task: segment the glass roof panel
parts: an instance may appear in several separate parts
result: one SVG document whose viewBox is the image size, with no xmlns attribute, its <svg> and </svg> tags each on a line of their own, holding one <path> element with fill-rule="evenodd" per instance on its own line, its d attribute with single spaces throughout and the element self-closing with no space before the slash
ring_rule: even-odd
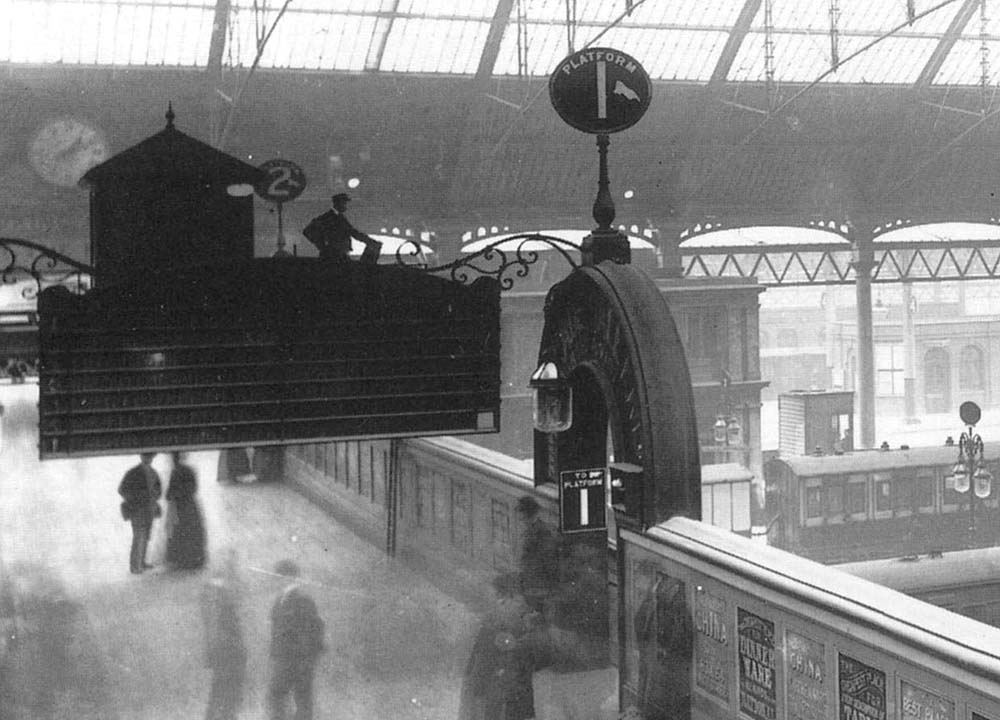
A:
<svg viewBox="0 0 1000 720">
<path fill-rule="evenodd" d="M 824 78 L 824 82 L 859 83 L 913 83 L 938 44 L 938 39 L 891 36 L 880 42 L 853 59 L 842 63 L 837 70 Z M 818 35 L 781 33 L 773 35 L 774 47 L 774 80 L 780 82 L 811 82 L 831 69 L 831 41 L 829 35 Z M 764 82 L 765 76 L 764 33 L 749 33 L 741 48 L 730 72 L 730 80 Z M 841 61 L 872 41 L 874 37 L 853 35 L 840 35 L 838 39 L 838 51 Z"/>
<path fill-rule="evenodd" d="M 546 76 L 550 74 L 558 62 L 568 55 L 567 36 L 564 27 L 551 24 L 528 23 L 527 28 L 528 47 L 527 52 L 527 64 L 528 74 Z M 495 75 L 518 75 L 517 34 L 510 25 L 502 40 L 494 71 Z M 582 44 L 580 37 L 578 29 L 578 44 Z"/>
<path fill-rule="evenodd" d="M 423 19 L 417 18 L 397 18 L 393 23 L 386 46 L 380 70 L 390 72 L 414 72 L 471 74 L 476 71 L 490 23 L 484 21 Z M 427 38 L 435 38 L 435 43 L 427 42 Z"/>
<path fill-rule="evenodd" d="M 707 80 L 729 33 L 720 31 L 710 32 L 617 26 L 607 31 L 595 43 L 591 39 L 601 30 L 591 26 L 577 28 L 577 48 L 593 45 L 617 47 L 637 58 L 654 80 Z M 538 76 L 548 76 L 568 53 L 568 48 L 565 27 L 557 25 L 529 23 L 527 27 L 528 44 L 527 55 L 528 74 Z M 518 75 L 517 33 L 507 32 L 503 39 L 494 72 L 498 75 Z"/>
<path fill-rule="evenodd" d="M 414 15 L 443 18 L 456 17 L 486 19 L 492 19 L 496 6 L 496 0 L 463 0 L 459 2 L 452 0 L 401 0 L 396 12 L 402 15 Z"/>
<path fill-rule="evenodd" d="M 937 75 L 933 80 L 935 84 L 958 85 L 980 85 L 983 68 L 981 64 L 982 52 L 980 40 L 959 39 L 946 59 Z M 988 68 L 987 83 L 994 86 L 1000 81 L 1000 41 L 987 41 L 988 56 Z"/>
<path fill-rule="evenodd" d="M 889 37 L 848 62 L 844 63 L 828 80 L 832 82 L 865 83 L 898 83 L 907 84 L 915 82 L 939 42 L 933 38 L 926 39 Z M 844 38 L 841 47 L 841 57 L 846 57 L 872 40 L 855 36 Z"/>
<path fill-rule="evenodd" d="M 475 72 L 498 0 L 292 0 L 267 47 L 261 66 L 348 71 L 430 72 L 468 74 Z M 207 60 L 216 0 L 0 0 L 0 60 L 8 62 L 203 66 Z M 742 0 L 635 0 L 636 7 L 626 16 L 624 0 L 575 0 L 577 49 L 590 44 L 614 45 L 639 58 L 655 80 L 706 81 L 743 6 Z M 827 77 L 828 82 L 912 82 L 963 3 L 955 0 L 922 19 L 907 25 L 907 0 L 836 0 L 839 57 L 897 27 L 897 35 Z M 830 67 L 831 0 L 773 0 L 774 78 L 780 82 L 809 82 Z M 520 0 L 527 23 L 527 73 L 545 77 L 567 53 L 566 0 Z M 256 34 L 272 26 L 285 0 L 232 0 L 231 22 L 237 45 L 229 49 L 228 60 L 246 65 L 254 60 Z M 979 41 L 984 22 L 977 8 L 935 82 L 977 85 L 981 75 Z M 764 80 L 763 39 L 764 7 L 762 3 L 730 73 L 730 80 L 759 82 Z M 505 28 L 496 74 L 518 74 L 516 10 Z M 1000 14 L 987 5 L 985 24 L 991 50 L 1000 50 Z M 942 0 L 910 0 L 917 13 L 936 7 Z M 384 31 L 388 31 L 385 61 L 375 69 Z M 997 82 L 997 73 L 990 68 L 990 83 Z"/>
<path fill-rule="evenodd" d="M 878 35 L 889 31 L 907 22 L 906 3 L 898 0 L 838 0 L 837 30 L 842 33 Z M 809 2 L 787 1 L 774 3 L 772 13 L 773 29 L 779 32 L 808 31 L 828 33 L 831 27 L 830 2 L 823 0 L 813 0 Z M 931 13 L 926 17 L 907 26 L 904 30 L 936 33 L 940 34 L 946 30 L 961 4 L 955 1 Z M 763 3 L 752 24 L 754 30 L 763 31 L 765 18 Z M 916 13 L 923 12 L 940 3 L 922 0 L 915 3 Z"/>
</svg>

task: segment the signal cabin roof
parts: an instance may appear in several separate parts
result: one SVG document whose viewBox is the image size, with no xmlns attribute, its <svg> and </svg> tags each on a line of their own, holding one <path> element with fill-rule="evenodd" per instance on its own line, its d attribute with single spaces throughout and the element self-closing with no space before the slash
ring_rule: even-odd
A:
<svg viewBox="0 0 1000 720">
<path fill-rule="evenodd" d="M 178 178 L 190 181 L 195 181 L 233 184 L 244 183 L 254 184 L 261 175 L 257 168 L 219 150 L 178 130 L 173 123 L 173 113 L 171 109 L 167 114 L 167 124 L 164 129 L 90 169 L 80 180 L 80 186 L 98 186 L 109 183 L 130 182 L 143 178 Z"/>
</svg>

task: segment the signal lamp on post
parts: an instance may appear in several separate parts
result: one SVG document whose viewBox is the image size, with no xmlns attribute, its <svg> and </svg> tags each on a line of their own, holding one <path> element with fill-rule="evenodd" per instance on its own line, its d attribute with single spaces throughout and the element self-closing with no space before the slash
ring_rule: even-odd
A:
<svg viewBox="0 0 1000 720">
<path fill-rule="evenodd" d="M 975 543 L 976 526 L 975 519 L 975 499 L 987 499 L 992 493 L 992 484 L 993 476 L 986 466 L 983 440 L 979 434 L 975 432 L 975 426 L 981 418 L 980 408 L 974 402 L 963 402 L 960 408 L 960 416 L 968 429 L 961 434 L 958 446 L 958 458 L 952 470 L 952 480 L 955 492 L 962 494 L 969 493 L 969 537 L 970 546 Z"/>
<path fill-rule="evenodd" d="M 533 391 L 533 415 L 534 427 L 539 431 L 545 433 L 553 433 L 565 431 L 571 427 L 573 410 L 572 401 L 572 387 L 560 374 L 557 365 L 551 362 L 543 362 L 532 375 L 529 384 Z"/>
</svg>

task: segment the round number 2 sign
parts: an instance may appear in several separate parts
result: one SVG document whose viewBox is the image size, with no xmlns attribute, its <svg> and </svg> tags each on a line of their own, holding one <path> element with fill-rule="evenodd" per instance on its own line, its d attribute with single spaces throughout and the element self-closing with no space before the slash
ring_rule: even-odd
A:
<svg viewBox="0 0 1000 720">
<path fill-rule="evenodd" d="M 260 197 L 273 202 L 280 203 L 291 201 L 298 197 L 306 187 L 306 176 L 300 167 L 291 161 L 280 159 L 273 159 L 265 162 L 259 166 L 261 175 L 254 189 Z"/>
</svg>

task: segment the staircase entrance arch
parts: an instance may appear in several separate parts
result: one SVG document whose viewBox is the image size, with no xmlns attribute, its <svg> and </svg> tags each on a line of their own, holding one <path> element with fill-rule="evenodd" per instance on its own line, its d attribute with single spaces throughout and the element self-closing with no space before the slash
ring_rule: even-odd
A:
<svg viewBox="0 0 1000 720">
<path fill-rule="evenodd" d="M 558 482 L 558 471 L 606 466 L 609 431 L 616 462 L 630 463 L 642 469 L 641 500 L 635 521 L 645 528 L 677 515 L 701 519 L 701 498 L 699 449 L 692 388 L 683 348 L 674 322 L 661 291 L 646 274 L 630 265 L 605 262 L 576 270 L 551 289 L 546 299 L 544 324 L 538 362 L 555 362 L 574 387 L 574 420 L 570 429 L 552 436 L 536 435 L 536 474 L 542 479 Z"/>
</svg>

